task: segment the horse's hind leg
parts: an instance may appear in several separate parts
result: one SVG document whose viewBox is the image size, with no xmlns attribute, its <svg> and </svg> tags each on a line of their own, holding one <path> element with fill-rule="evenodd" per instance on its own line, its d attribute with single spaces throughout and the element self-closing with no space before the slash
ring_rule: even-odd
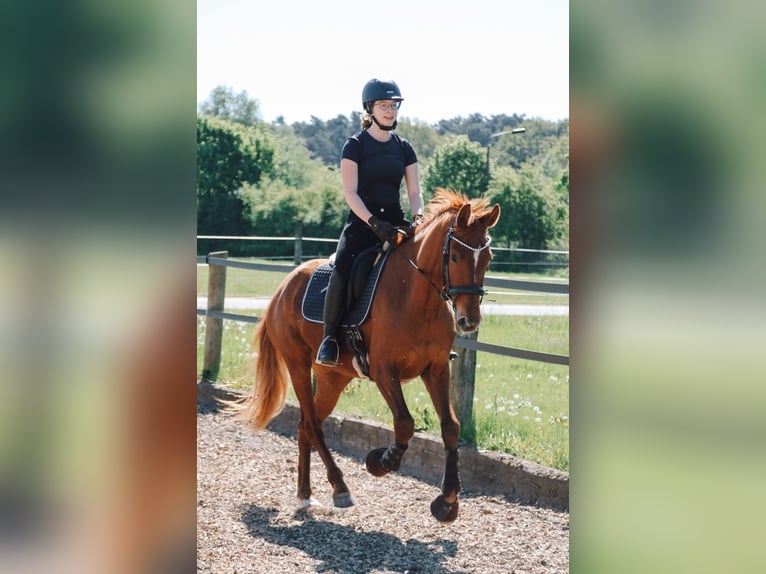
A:
<svg viewBox="0 0 766 574">
<path fill-rule="evenodd" d="M 298 481 L 297 496 L 303 507 L 313 506 L 318 504 L 312 497 L 312 492 L 310 480 L 310 460 L 312 445 L 304 429 L 305 425 L 303 423 L 304 416 L 302 410 L 298 422 L 298 434 L 297 438 L 298 446 Z"/>
<path fill-rule="evenodd" d="M 328 480 L 333 487 L 333 502 L 336 507 L 352 507 L 356 502 L 344 480 L 342 472 L 337 466 L 329 450 L 326 446 L 321 425 L 332 412 L 336 405 L 342 391 L 351 379 L 348 375 L 343 375 L 332 369 L 319 369 L 314 400 L 315 413 L 318 423 L 317 442 L 321 444 L 316 448 L 326 467 Z"/>
<path fill-rule="evenodd" d="M 312 506 L 318 504 L 312 497 L 312 492 L 310 474 L 310 462 L 312 446 L 312 442 L 309 431 L 311 427 L 305 420 L 313 418 L 313 404 L 311 396 L 311 367 L 301 365 L 299 362 L 292 361 L 287 363 L 290 376 L 299 404 L 300 411 L 298 423 L 297 441 L 298 445 L 298 476 L 297 497 L 304 507 Z"/>
<path fill-rule="evenodd" d="M 312 447 L 316 449 L 326 468 L 328 480 L 333 488 L 334 506 L 347 507 L 355 503 L 344 480 L 341 472 L 325 443 L 322 427 L 322 422 L 334 408 L 343 385 L 335 393 L 331 384 L 327 392 L 318 390 L 324 386 L 318 376 L 317 389 L 317 401 L 315 406 L 315 398 L 312 393 L 311 370 L 309 366 L 291 363 L 289 368 L 294 389 L 300 405 L 301 412 L 298 425 L 298 497 L 306 507 L 313 504 L 310 480 L 310 460 Z"/>
</svg>

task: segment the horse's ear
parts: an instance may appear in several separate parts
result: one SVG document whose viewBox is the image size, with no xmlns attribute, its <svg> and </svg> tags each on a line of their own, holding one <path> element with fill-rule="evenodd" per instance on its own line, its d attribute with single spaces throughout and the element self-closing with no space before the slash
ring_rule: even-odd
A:
<svg viewBox="0 0 766 574">
<path fill-rule="evenodd" d="M 461 206 L 458 212 L 456 218 L 456 228 L 464 227 L 468 227 L 472 212 L 472 207 L 470 203 L 466 203 Z"/>
<path fill-rule="evenodd" d="M 488 229 L 496 225 L 500 215 L 500 205 L 496 203 L 492 210 L 488 213 L 480 218 L 479 217 L 479 221 Z"/>
</svg>

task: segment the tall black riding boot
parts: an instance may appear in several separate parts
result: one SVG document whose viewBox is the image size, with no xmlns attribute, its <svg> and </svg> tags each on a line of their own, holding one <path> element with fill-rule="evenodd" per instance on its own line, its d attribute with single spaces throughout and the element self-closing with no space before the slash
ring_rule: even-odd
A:
<svg viewBox="0 0 766 574">
<path fill-rule="evenodd" d="M 333 270 L 327 289 L 325 296 L 323 313 L 324 329 L 324 336 L 318 351 L 316 359 L 316 363 L 327 366 L 336 366 L 339 354 L 339 349 L 335 334 L 339 320 L 344 309 L 345 297 L 345 283 L 343 279 L 337 271 Z"/>
</svg>

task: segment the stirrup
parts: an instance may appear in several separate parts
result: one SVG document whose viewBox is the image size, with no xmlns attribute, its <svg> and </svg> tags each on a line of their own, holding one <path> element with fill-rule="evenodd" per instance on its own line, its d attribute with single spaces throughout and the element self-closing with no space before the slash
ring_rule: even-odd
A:
<svg viewBox="0 0 766 574">
<path fill-rule="evenodd" d="M 337 366 L 339 354 L 339 349 L 337 341 L 335 337 L 327 335 L 321 342 L 315 361 L 318 364 L 326 366 Z M 332 353 L 332 349 L 328 348 L 330 345 L 334 345 L 334 357 L 328 357 L 329 354 Z"/>
</svg>

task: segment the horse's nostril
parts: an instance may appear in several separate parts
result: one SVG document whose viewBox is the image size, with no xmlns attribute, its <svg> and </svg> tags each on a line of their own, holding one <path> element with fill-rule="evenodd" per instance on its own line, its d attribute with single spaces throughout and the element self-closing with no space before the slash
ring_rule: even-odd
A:
<svg viewBox="0 0 766 574">
<path fill-rule="evenodd" d="M 477 324 L 469 319 L 469 318 L 464 316 L 458 319 L 458 326 L 460 330 L 466 333 L 472 332 L 477 328 Z"/>
</svg>

